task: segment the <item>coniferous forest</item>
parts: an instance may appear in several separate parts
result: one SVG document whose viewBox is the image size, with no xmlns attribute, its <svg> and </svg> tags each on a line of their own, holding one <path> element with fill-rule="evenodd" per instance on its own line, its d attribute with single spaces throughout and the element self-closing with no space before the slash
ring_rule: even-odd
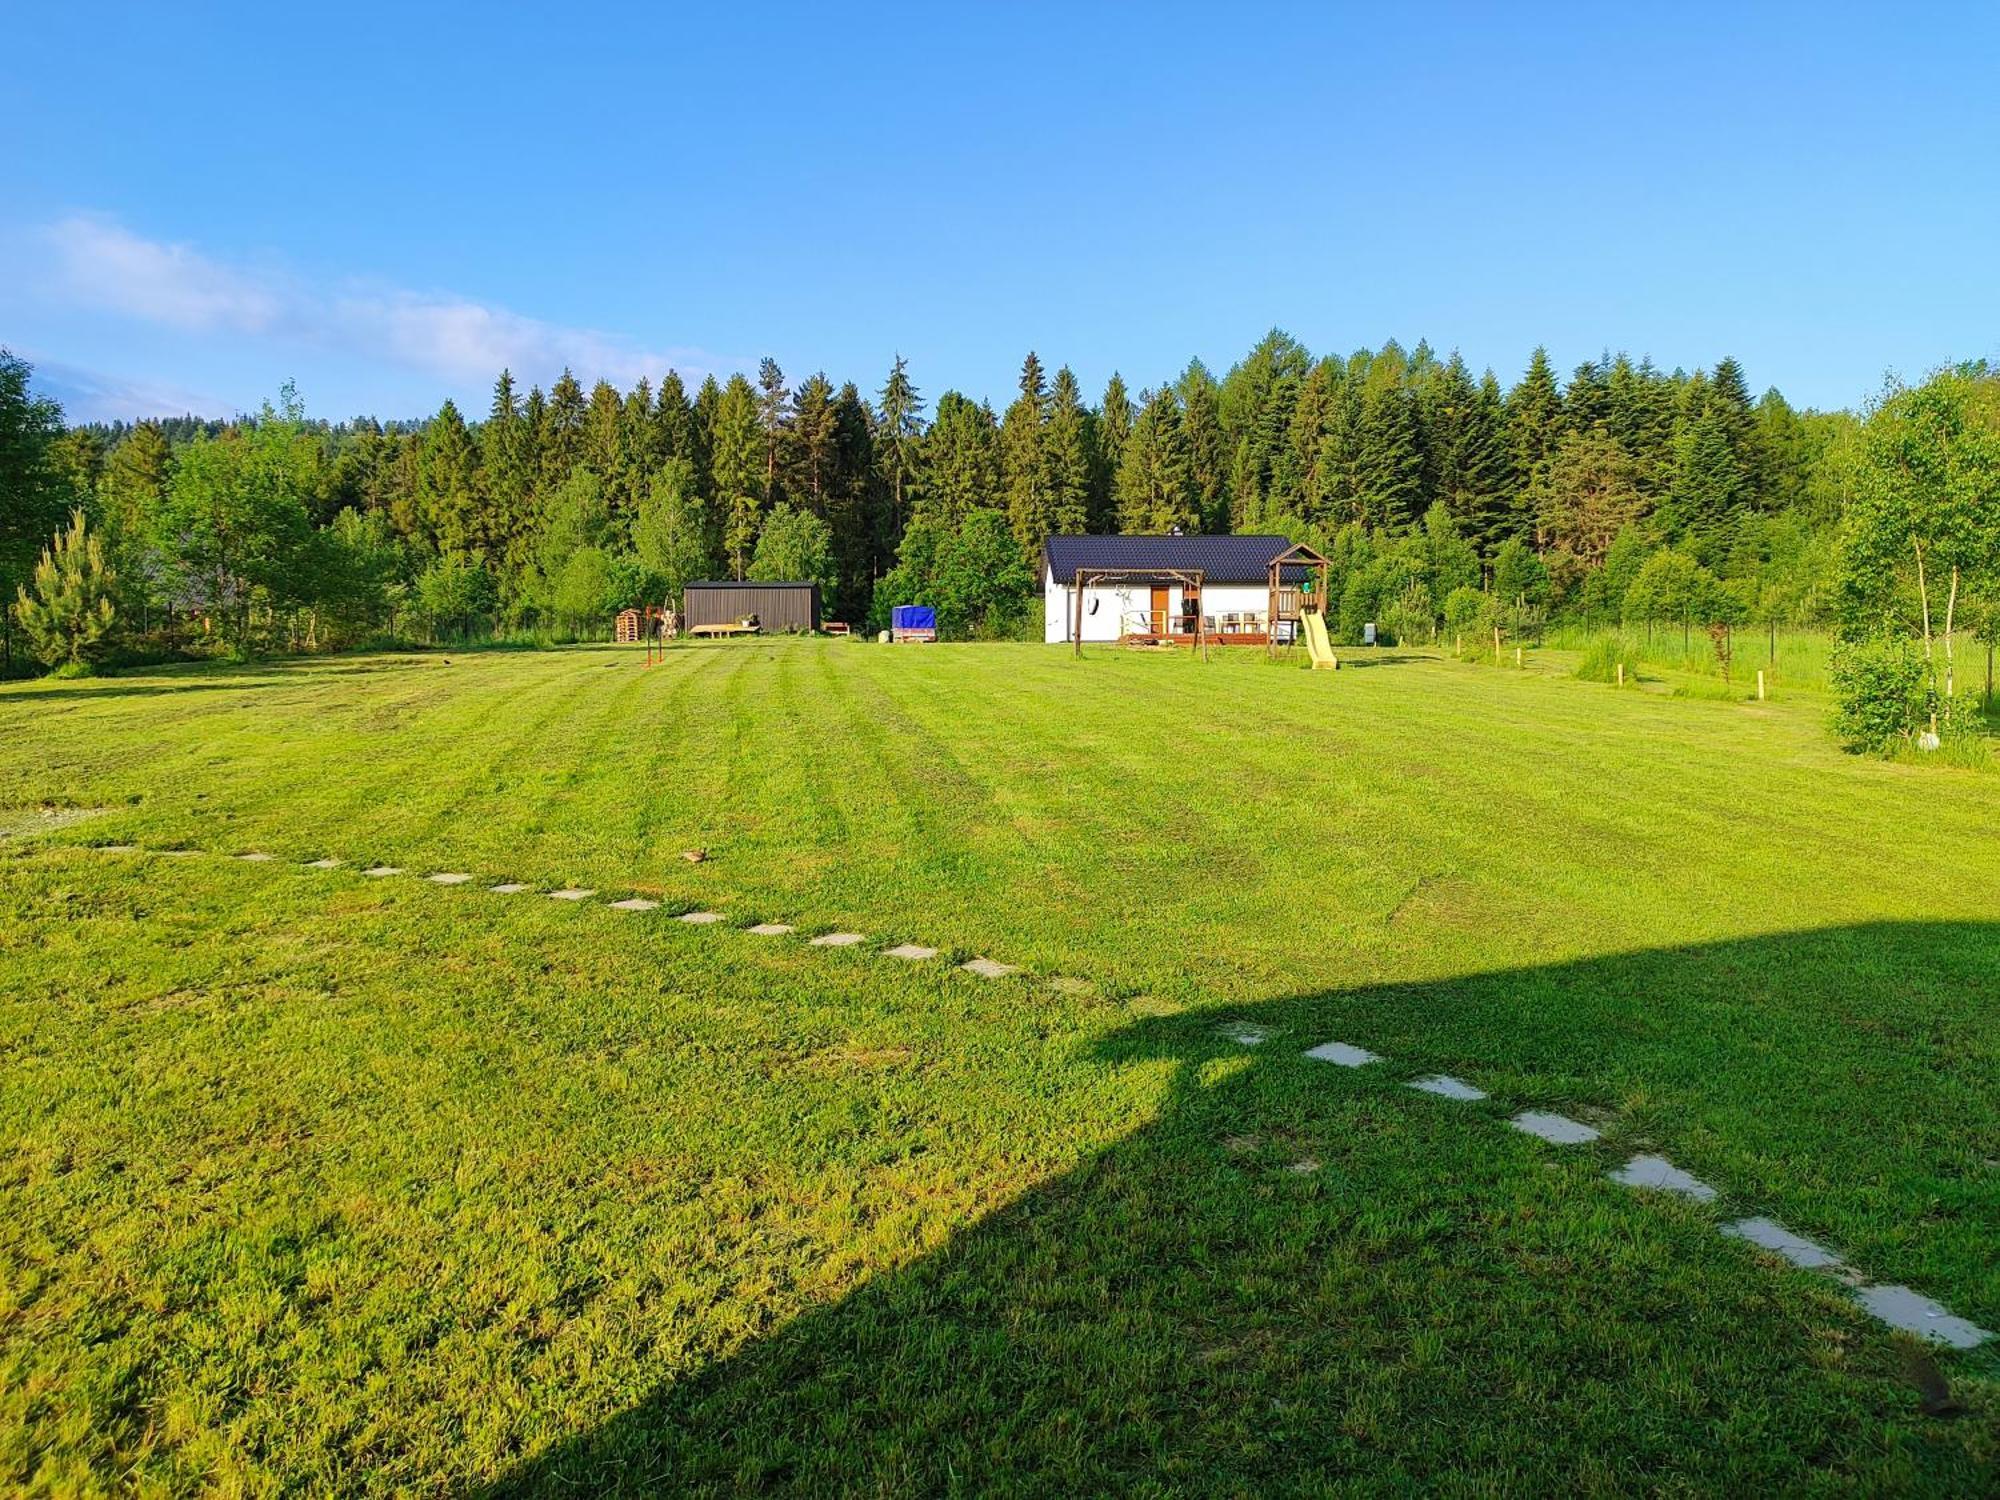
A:
<svg viewBox="0 0 2000 1500">
<path fill-rule="evenodd" d="M 1274 329 L 1219 378 L 1197 360 L 1173 378 L 1133 390 L 1115 373 L 1096 397 L 1030 352 L 1004 411 L 950 389 L 930 398 L 901 358 L 870 389 L 817 372 L 796 380 L 766 358 L 755 376 L 586 387 L 567 370 L 546 391 L 500 371 L 484 413 L 445 403 L 424 420 L 317 420 L 289 387 L 254 418 L 65 427 L 18 358 L 5 363 L 6 456 L 15 473 L 0 554 L 10 599 L 69 515 L 83 514 L 128 651 L 319 651 L 371 641 L 600 636 L 619 607 L 671 597 L 690 579 L 817 579 L 831 619 L 873 626 L 893 603 L 930 602 L 957 637 L 1032 633 L 1039 622 L 1038 551 L 1049 533 L 1269 531 L 1314 544 L 1335 561 L 1330 625 L 1350 641 L 1371 621 L 1390 639 L 1431 639 L 1505 619 L 1509 633 L 1535 632 L 1551 621 L 1809 626 L 1831 623 L 1840 606 L 1837 537 L 1867 445 L 1860 415 L 1795 410 L 1775 388 L 1755 397 L 1734 358 L 1691 372 L 1609 354 L 1560 374 L 1538 348 L 1510 384 L 1421 344 L 1319 356 Z"/>
</svg>

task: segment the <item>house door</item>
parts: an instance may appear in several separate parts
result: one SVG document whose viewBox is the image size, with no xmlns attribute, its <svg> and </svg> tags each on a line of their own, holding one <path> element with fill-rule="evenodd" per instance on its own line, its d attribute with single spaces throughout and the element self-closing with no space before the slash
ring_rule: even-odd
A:
<svg viewBox="0 0 2000 1500">
<path fill-rule="evenodd" d="M 1155 585 L 1151 588 L 1150 616 L 1148 628 L 1151 633 L 1166 634 L 1168 629 L 1169 588 Z"/>
</svg>

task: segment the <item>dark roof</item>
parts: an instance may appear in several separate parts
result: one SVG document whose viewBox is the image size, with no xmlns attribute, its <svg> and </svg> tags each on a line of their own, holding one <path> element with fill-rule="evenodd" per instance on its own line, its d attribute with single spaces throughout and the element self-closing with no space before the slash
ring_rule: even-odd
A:
<svg viewBox="0 0 2000 1500">
<path fill-rule="evenodd" d="M 684 584 L 684 589 L 816 589 L 819 585 L 810 581 L 782 582 L 747 581 L 741 583 L 728 581 L 695 581 Z"/>
<path fill-rule="evenodd" d="M 1078 568 L 1201 570 L 1206 582 L 1218 584 L 1266 583 L 1270 562 L 1292 544 L 1287 537 L 1272 535 L 1198 535 L 1170 536 L 1113 535 L 1109 536 L 1051 536 L 1045 543 L 1044 562 L 1058 584 L 1071 584 Z"/>
</svg>

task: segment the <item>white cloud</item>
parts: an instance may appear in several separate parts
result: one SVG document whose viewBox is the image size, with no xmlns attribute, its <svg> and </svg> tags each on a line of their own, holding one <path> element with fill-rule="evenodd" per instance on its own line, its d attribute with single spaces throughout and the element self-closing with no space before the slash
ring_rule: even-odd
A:
<svg viewBox="0 0 2000 1500">
<path fill-rule="evenodd" d="M 219 398 L 176 386 L 127 379 L 60 362 L 43 360 L 29 352 L 35 388 L 54 397 L 62 406 L 66 419 L 71 423 L 125 421 L 192 414 L 212 418 L 234 415 L 237 404 Z"/>
<path fill-rule="evenodd" d="M 656 381 L 671 368 L 692 379 L 746 367 L 748 362 L 681 348 L 651 351 L 604 332 L 555 324 L 452 295 L 424 293 L 351 279 L 331 289 L 314 288 L 290 273 L 225 264 L 188 245 L 149 240 L 100 215 L 77 215 L 48 227 L 43 238 L 53 254 L 52 291 L 74 305 L 184 331 L 243 335 L 375 359 L 468 385 L 483 385 L 507 367 L 525 382 L 546 382 L 566 366 L 587 384 L 600 377 L 628 387 L 642 376 Z"/>
</svg>

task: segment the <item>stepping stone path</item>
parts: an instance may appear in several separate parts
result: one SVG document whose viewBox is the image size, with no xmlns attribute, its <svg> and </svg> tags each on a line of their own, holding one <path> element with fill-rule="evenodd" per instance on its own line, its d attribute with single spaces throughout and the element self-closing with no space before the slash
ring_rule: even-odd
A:
<svg viewBox="0 0 2000 1500">
<path fill-rule="evenodd" d="M 1842 1266 L 1843 1262 L 1839 1256 L 1816 1243 L 1793 1233 L 1777 1222 L 1766 1217 L 1750 1217 L 1724 1224 L 1720 1231 L 1726 1235 L 1744 1239 L 1761 1248 L 1778 1255 L 1795 1266 L 1806 1269 L 1829 1269 Z"/>
<path fill-rule="evenodd" d="M 1600 1132 L 1589 1126 L 1558 1114 L 1534 1111 L 1525 1111 L 1511 1118 L 1508 1123 L 1515 1128 L 1549 1142 L 1562 1145 L 1583 1144 L 1600 1139 Z"/>
<path fill-rule="evenodd" d="M 1952 1314 L 1940 1304 L 1904 1286 L 1864 1286 L 1855 1292 L 1856 1298 L 1867 1311 L 1894 1328 L 1916 1334 L 1955 1349 L 1972 1349 L 1992 1336 L 1988 1331 Z"/>
<path fill-rule="evenodd" d="M 1846 1281 L 1863 1309 L 1890 1326 L 1955 1349 L 1971 1349 L 1996 1336 L 1905 1285 L 1868 1285 L 1834 1252 L 1766 1217 L 1747 1217 L 1720 1225 L 1721 1232 L 1770 1252 L 1803 1269 L 1826 1271 Z M 1703 1204 L 1717 1201 L 1718 1190 L 1659 1156 L 1639 1154 L 1608 1176 L 1628 1187 L 1672 1192 Z M 1511 1127 L 1557 1145 L 1582 1145 L 1602 1139 L 1597 1129 L 1557 1113 L 1527 1110 L 1509 1119 Z M 1409 1088 L 1459 1101 L 1474 1102 L 1490 1097 L 1480 1088 L 1450 1075 L 1435 1074 L 1407 1081 Z M 1379 1055 L 1346 1042 L 1328 1042 L 1307 1050 L 1305 1057 L 1355 1069 L 1383 1060 Z M 1224 1024 L 1218 1033 L 1242 1046 L 1258 1046 L 1281 1032 L 1248 1022 Z M 958 966 L 966 972 L 989 980 L 1019 974 L 1020 968 L 980 956 Z M 828 932 L 809 939 L 810 945 L 836 949 L 866 942 L 863 933 Z M 910 961 L 938 958 L 941 950 L 906 942 L 885 950 L 886 955 Z M 1094 983 L 1073 977 L 1051 977 L 1046 983 L 1058 993 L 1077 995 L 1095 992 Z M 1173 1013 L 1183 1007 L 1142 996 L 1127 1003 L 1140 1013 Z M 611 903 L 612 909 L 644 912 L 658 908 L 660 901 L 634 895 Z M 681 913 L 676 919 L 696 926 L 726 921 L 721 912 L 704 910 Z M 464 872 L 438 872 L 424 878 L 444 887 L 470 883 L 475 877 Z M 552 900 L 581 901 L 597 895 L 593 888 L 564 888 L 547 893 Z M 785 923 L 759 923 L 746 930 L 760 936 L 790 936 L 796 929 Z M 361 871 L 366 877 L 383 878 L 404 874 L 402 867 L 382 864 Z M 505 882 L 486 888 L 494 894 L 518 894 L 532 889 L 527 883 Z M 344 866 L 344 860 L 330 856 L 304 862 L 307 869 L 332 870 Z M 99 852 L 127 854 L 146 852 L 131 843 L 90 846 Z M 233 856 L 243 862 L 273 862 L 277 856 L 250 850 Z M 182 847 L 151 851 L 163 857 L 192 857 L 204 851 Z M 1290 1165 L 1293 1172 L 1307 1174 L 1319 1169 L 1317 1160 L 1305 1158 Z"/>
<path fill-rule="evenodd" d="M 1358 1067 L 1383 1060 L 1378 1055 L 1359 1047 L 1340 1042 L 1331 1042 L 1309 1049 L 1304 1055 L 1309 1058 L 1331 1062 L 1344 1067 Z"/>
<path fill-rule="evenodd" d="M 1672 1192 L 1700 1202 L 1713 1202 L 1718 1196 L 1716 1189 L 1678 1168 L 1663 1157 L 1648 1155 L 1634 1156 L 1623 1168 L 1609 1174 L 1613 1180 L 1631 1187 Z"/>
<path fill-rule="evenodd" d="M 1408 1086 L 1417 1090 L 1460 1101 L 1475 1101 L 1487 1099 L 1488 1094 L 1472 1085 L 1449 1075 L 1432 1075 L 1410 1081 Z"/>
</svg>

